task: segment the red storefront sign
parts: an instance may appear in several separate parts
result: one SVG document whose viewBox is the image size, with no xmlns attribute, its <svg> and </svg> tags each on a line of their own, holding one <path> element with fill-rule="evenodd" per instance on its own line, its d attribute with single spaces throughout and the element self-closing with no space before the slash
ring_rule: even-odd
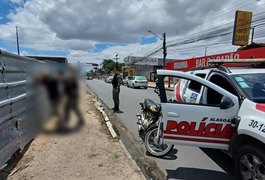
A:
<svg viewBox="0 0 265 180">
<path fill-rule="evenodd" d="M 180 60 L 172 62 L 167 63 L 166 65 L 166 69 L 169 70 L 178 70 L 182 71 L 189 70 L 193 68 L 207 66 L 208 64 L 208 60 L 211 59 L 240 59 L 259 58 L 265 58 L 265 47 L 260 47 L 262 48 L 257 48 L 245 50 L 238 50 L 240 51 L 226 53 L 213 55 L 200 57 L 188 59 L 186 60 Z"/>
</svg>

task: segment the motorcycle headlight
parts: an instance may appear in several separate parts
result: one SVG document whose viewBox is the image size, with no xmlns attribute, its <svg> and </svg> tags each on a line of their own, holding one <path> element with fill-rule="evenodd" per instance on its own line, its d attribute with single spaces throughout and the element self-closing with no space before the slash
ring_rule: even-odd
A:
<svg viewBox="0 0 265 180">
<path fill-rule="evenodd" d="M 158 112 L 156 108 L 157 107 L 153 105 L 149 107 L 151 108 L 150 109 L 154 112 Z"/>
</svg>

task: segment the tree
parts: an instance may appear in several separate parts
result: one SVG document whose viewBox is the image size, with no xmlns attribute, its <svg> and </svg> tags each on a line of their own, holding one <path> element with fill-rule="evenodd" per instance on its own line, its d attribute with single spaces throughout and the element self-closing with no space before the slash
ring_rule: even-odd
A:
<svg viewBox="0 0 265 180">
<path fill-rule="evenodd" d="M 118 71 L 121 72 L 122 72 L 122 67 L 126 65 L 123 63 L 118 63 Z"/>
<path fill-rule="evenodd" d="M 102 64 L 104 65 L 102 67 L 107 74 L 111 73 L 111 71 L 115 68 L 116 64 L 112 59 L 104 59 Z"/>
<path fill-rule="evenodd" d="M 112 72 L 113 69 L 117 67 L 118 72 L 122 72 L 122 68 L 124 65 L 124 63 L 119 63 L 115 64 L 117 63 L 113 60 L 111 59 L 104 59 L 102 64 L 102 68 L 104 71 L 104 72 L 108 74 Z"/>
<path fill-rule="evenodd" d="M 86 77 L 92 76 L 92 72 L 90 71 L 91 72 L 86 72 Z"/>
</svg>

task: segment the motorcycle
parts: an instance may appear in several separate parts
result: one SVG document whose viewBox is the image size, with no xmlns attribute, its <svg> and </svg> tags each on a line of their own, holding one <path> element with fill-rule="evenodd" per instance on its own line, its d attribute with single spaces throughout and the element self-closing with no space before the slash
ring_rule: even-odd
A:
<svg viewBox="0 0 265 180">
<path fill-rule="evenodd" d="M 173 149 L 174 145 L 172 145 L 164 144 L 161 140 L 161 135 L 158 135 L 158 130 L 162 115 L 161 106 L 160 104 L 156 104 L 156 103 L 149 99 L 145 99 L 143 103 L 140 103 L 142 112 L 137 114 L 137 121 L 138 129 L 139 133 L 144 135 L 144 143 L 147 150 L 151 155 L 158 157 L 164 156 L 171 152 L 172 148 Z M 156 87 L 155 92 L 159 94 Z"/>
</svg>

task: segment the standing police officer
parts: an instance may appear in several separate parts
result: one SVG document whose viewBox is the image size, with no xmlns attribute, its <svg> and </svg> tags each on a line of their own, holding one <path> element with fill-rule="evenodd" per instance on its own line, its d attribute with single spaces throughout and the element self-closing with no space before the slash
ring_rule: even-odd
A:
<svg viewBox="0 0 265 180">
<path fill-rule="evenodd" d="M 119 106 L 119 99 L 120 87 L 122 82 L 122 78 L 118 72 L 117 69 L 117 67 L 116 67 L 113 72 L 114 72 L 114 76 L 112 81 L 113 89 L 113 94 L 114 108 L 111 109 L 115 112 L 116 112 L 120 111 Z"/>
</svg>

